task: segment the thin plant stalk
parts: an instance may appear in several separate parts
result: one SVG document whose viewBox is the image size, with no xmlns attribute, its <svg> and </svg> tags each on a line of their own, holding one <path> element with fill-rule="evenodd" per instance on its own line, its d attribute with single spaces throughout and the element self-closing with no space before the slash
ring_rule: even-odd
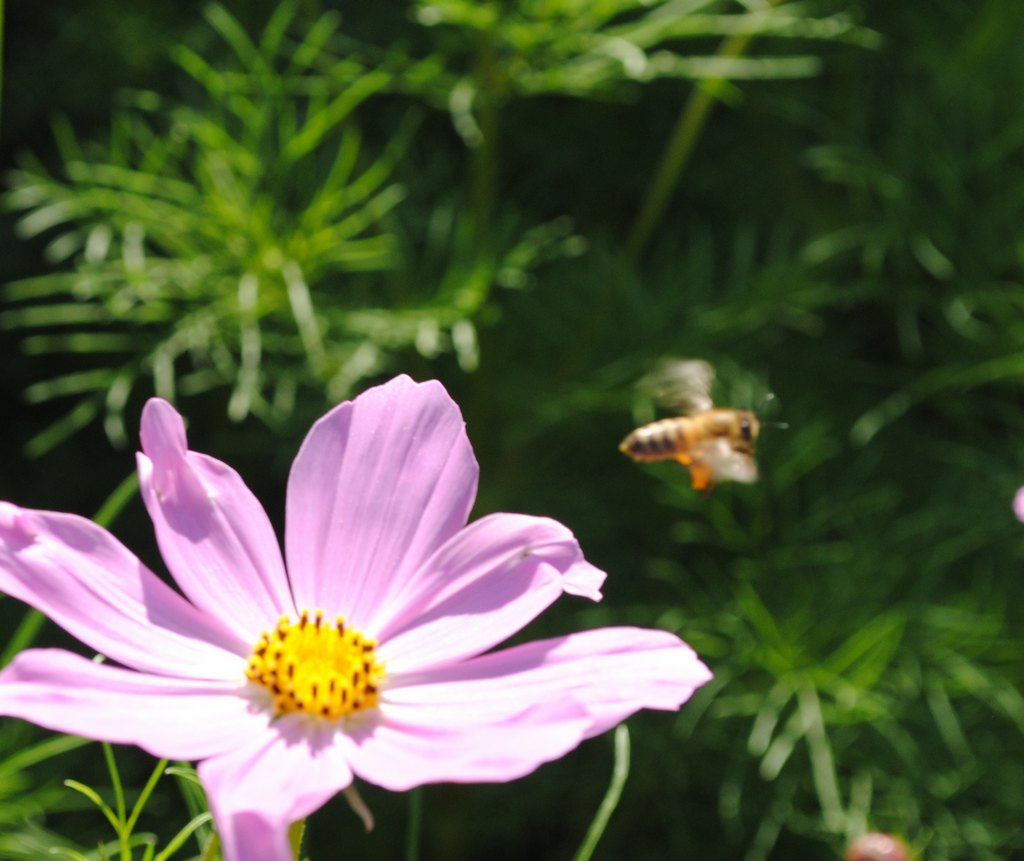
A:
<svg viewBox="0 0 1024 861">
<path fill-rule="evenodd" d="M 302 856 L 301 851 L 306 829 L 306 819 L 302 819 L 292 823 L 289 829 L 289 841 L 293 856 L 297 861 L 301 861 Z"/>
<path fill-rule="evenodd" d="M 93 518 L 94 522 L 103 527 L 108 529 L 120 514 L 124 507 L 133 497 L 138 490 L 138 474 L 133 471 L 125 477 L 109 495 Z"/>
<path fill-rule="evenodd" d="M 618 258 L 594 303 L 588 326 L 579 337 L 562 374 L 563 378 L 570 378 L 578 372 L 580 363 L 588 353 L 607 321 L 615 295 L 625 280 L 629 270 L 641 257 L 666 209 L 709 118 L 711 109 L 728 81 L 724 76 L 698 81 L 682 109 L 670 136 L 640 209 L 633 222 Z M 746 51 L 754 36 L 740 33 L 730 36 L 723 40 L 715 56 L 724 59 L 736 59 Z M 775 6 L 780 0 L 769 0 L 769 6 Z"/>
<path fill-rule="evenodd" d="M 37 610 L 29 608 L 25 613 L 0 656 L 0 668 L 4 667 L 20 652 L 32 644 L 39 632 L 46 618 L 43 614 Z"/>
<path fill-rule="evenodd" d="M 158 781 L 164 774 L 169 763 L 168 759 L 160 759 L 154 768 L 148 780 L 140 794 L 125 824 L 125 834 L 131 834 L 145 805 L 155 788 Z"/>
<path fill-rule="evenodd" d="M 641 208 L 635 219 L 626 240 L 617 272 L 623 272 L 640 258 L 664 212 L 705 127 L 712 108 L 727 82 L 726 78 L 720 77 L 699 81 L 680 113 L 664 151 Z M 717 58 L 736 59 L 744 53 L 752 38 L 752 34 L 736 34 L 725 38 L 716 54 Z"/>
<path fill-rule="evenodd" d="M 199 861 L 213 861 L 219 856 L 220 844 L 219 836 L 215 831 L 211 838 L 203 850 L 201 855 Z"/>
<path fill-rule="evenodd" d="M 206 812 L 194 818 L 183 828 L 178 833 L 167 845 L 161 852 L 154 857 L 154 861 L 168 861 L 184 844 L 188 838 L 192 837 L 203 825 L 209 824 L 212 820 L 212 814 Z"/>
<path fill-rule="evenodd" d="M 112 747 L 109 743 L 103 742 L 102 747 L 110 776 L 115 799 L 115 813 L 118 826 L 118 835 L 120 847 L 120 853 L 122 861 L 131 861 L 131 851 L 128 840 L 129 833 L 124 826 L 127 817 L 124 791 L 114 756 Z"/>
<path fill-rule="evenodd" d="M 574 856 L 573 861 L 589 861 L 601 838 L 611 817 L 619 802 L 630 769 L 630 742 L 628 729 L 625 724 L 619 724 L 614 735 L 614 761 L 611 779 L 603 799 L 579 849 Z"/>
<path fill-rule="evenodd" d="M 405 860 L 410 861 L 418 861 L 420 854 L 420 848 L 422 827 L 423 797 L 421 788 L 415 788 L 409 792 L 409 820 L 407 828 Z"/>
<path fill-rule="evenodd" d="M 476 76 L 480 83 L 478 121 L 480 139 L 473 151 L 472 170 L 472 209 L 474 214 L 473 247 L 479 254 L 488 240 L 495 206 L 498 172 L 498 136 L 500 108 L 502 97 L 496 81 L 493 35 L 487 33 L 482 40 L 478 54 Z"/>
</svg>

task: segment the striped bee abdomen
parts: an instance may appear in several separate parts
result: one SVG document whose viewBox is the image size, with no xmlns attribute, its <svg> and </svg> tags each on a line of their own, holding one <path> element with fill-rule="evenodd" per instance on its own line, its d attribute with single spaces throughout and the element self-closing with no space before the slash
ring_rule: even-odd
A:
<svg viewBox="0 0 1024 861">
<path fill-rule="evenodd" d="M 688 426 L 691 420 L 685 416 L 655 421 L 634 430 L 623 440 L 619 447 L 622 452 L 639 461 L 654 461 L 675 458 L 681 453 L 685 453 L 690 447 L 689 442 Z"/>
</svg>

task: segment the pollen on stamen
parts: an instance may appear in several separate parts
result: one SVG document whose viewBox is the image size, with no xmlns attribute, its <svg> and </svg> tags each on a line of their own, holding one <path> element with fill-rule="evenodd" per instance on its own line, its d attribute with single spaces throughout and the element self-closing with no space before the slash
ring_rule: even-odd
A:
<svg viewBox="0 0 1024 861">
<path fill-rule="evenodd" d="M 305 609 L 296 623 L 284 615 L 271 632 L 264 632 L 249 658 L 246 673 L 247 678 L 272 692 L 275 715 L 303 712 L 334 720 L 377 705 L 384 669 L 375 654 L 376 642 L 345 625 L 341 616 L 332 624 L 326 623 L 323 611 L 318 609 L 313 615 Z"/>
</svg>

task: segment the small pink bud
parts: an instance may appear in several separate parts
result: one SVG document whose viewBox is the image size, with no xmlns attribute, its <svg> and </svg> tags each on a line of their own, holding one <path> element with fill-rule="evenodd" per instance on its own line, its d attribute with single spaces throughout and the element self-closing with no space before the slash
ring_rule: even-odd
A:
<svg viewBox="0 0 1024 861">
<path fill-rule="evenodd" d="M 854 840 L 849 846 L 846 853 L 846 861 L 909 861 L 910 855 L 909 847 L 902 839 L 883 833 L 876 832 L 864 834 Z"/>
</svg>

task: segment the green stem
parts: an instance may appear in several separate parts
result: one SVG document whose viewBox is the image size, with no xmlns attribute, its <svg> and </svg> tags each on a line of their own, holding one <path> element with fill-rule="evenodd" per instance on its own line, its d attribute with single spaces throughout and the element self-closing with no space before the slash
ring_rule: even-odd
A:
<svg viewBox="0 0 1024 861">
<path fill-rule="evenodd" d="M 414 788 L 408 793 L 409 799 L 409 820 L 406 841 L 406 861 L 418 861 L 420 853 L 420 847 L 422 826 L 423 798 L 421 788 Z"/>
<path fill-rule="evenodd" d="M 604 832 L 612 814 L 618 805 L 630 769 L 630 743 L 628 730 L 624 724 L 620 724 L 614 735 L 614 761 L 611 780 L 604 797 L 581 845 L 574 857 L 573 861 L 589 861 Z"/>
<path fill-rule="evenodd" d="M 0 655 L 0 668 L 5 666 L 21 651 L 29 646 L 34 641 L 46 618 L 40 611 L 29 608 L 21 620 L 18 626 Z"/>
<path fill-rule="evenodd" d="M 289 840 L 293 855 L 297 861 L 301 861 L 301 850 L 306 828 L 306 819 L 301 819 L 291 824 L 289 828 Z"/>
<path fill-rule="evenodd" d="M 111 779 L 115 800 L 115 809 L 119 835 L 121 861 L 131 861 L 131 851 L 128 839 L 129 832 L 126 826 L 126 808 L 124 792 L 112 747 L 109 743 L 103 742 L 102 748 Z"/>
<path fill-rule="evenodd" d="M 575 345 L 564 367 L 562 378 L 574 377 L 607 323 L 615 297 L 633 265 L 639 260 L 677 187 L 685 167 L 705 127 L 712 108 L 728 79 L 719 77 L 699 81 L 683 107 L 669 138 L 644 200 L 624 243 L 623 248 L 602 287 L 594 299 L 588 324 L 575 340 Z M 716 53 L 718 58 L 735 59 L 744 53 L 752 38 L 752 34 L 735 34 L 724 39 Z M 772 7 L 781 0 L 769 0 Z"/>
<path fill-rule="evenodd" d="M 472 176 L 473 248 L 479 254 L 489 237 L 497 193 L 499 108 L 501 101 L 499 73 L 496 61 L 495 41 L 493 32 L 485 32 L 481 37 L 476 62 L 475 76 L 477 83 L 477 122 L 480 132 L 480 141 L 472 152 Z M 500 13 L 496 11 L 494 27 L 499 27 Z"/>
<path fill-rule="evenodd" d="M 486 97 L 480 107 L 479 120 L 482 136 L 480 145 L 474 150 L 473 167 L 473 177 L 474 247 L 478 252 L 484 247 L 490 235 L 490 228 L 493 218 L 497 185 L 497 149 L 498 109 L 492 98 Z"/>
<path fill-rule="evenodd" d="M 728 79 L 720 77 L 700 80 L 679 115 L 640 210 L 627 237 L 618 270 L 623 271 L 638 260 L 646 247 L 676 188 L 686 165 L 706 124 L 712 108 Z M 715 56 L 733 60 L 743 54 L 752 39 L 752 34 L 735 34 L 724 39 Z"/>
<path fill-rule="evenodd" d="M 214 832 L 206 846 L 203 850 L 199 861 L 214 861 L 218 857 L 220 846 L 220 841 L 218 833 Z"/>
<path fill-rule="evenodd" d="M 212 822 L 212 815 L 207 812 L 193 818 L 170 840 L 162 851 L 154 857 L 153 861 L 169 861 L 190 837 L 197 834 L 202 827 Z M 205 852 L 198 861 L 203 861 L 206 857 Z M 215 843 L 212 839 L 209 843 Z"/>
<path fill-rule="evenodd" d="M 168 763 L 168 759 L 161 759 L 157 764 L 150 777 L 139 796 L 126 823 L 126 832 L 130 835 L 136 824 L 139 816 L 159 780 L 163 775 Z"/>
<path fill-rule="evenodd" d="M 93 518 L 94 522 L 105 528 L 109 528 L 119 515 L 125 506 L 132 498 L 138 489 L 138 473 L 132 472 L 112 491 Z"/>
</svg>

